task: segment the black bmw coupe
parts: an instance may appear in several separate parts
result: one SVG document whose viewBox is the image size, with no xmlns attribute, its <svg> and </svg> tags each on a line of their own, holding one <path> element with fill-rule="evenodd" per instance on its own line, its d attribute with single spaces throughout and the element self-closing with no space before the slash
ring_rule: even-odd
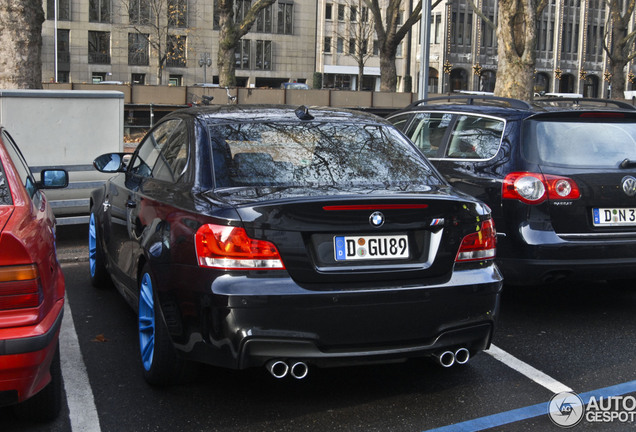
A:
<svg viewBox="0 0 636 432">
<path fill-rule="evenodd" d="M 274 377 L 306 378 L 309 368 L 427 357 L 435 358 L 444 366 L 466 363 L 472 355 L 490 347 L 503 279 L 494 263 L 496 234 L 488 206 L 452 188 L 408 139 L 387 122 L 375 116 L 344 110 L 279 106 L 208 106 L 181 110 L 168 115 L 149 132 L 132 155 L 107 153 L 93 162 L 98 171 L 118 173 L 92 194 L 89 239 L 91 279 L 95 286 L 114 285 L 138 313 L 139 346 L 144 375 L 148 383 L 167 384 L 186 376 L 192 361 L 236 369 L 265 366 Z"/>
</svg>

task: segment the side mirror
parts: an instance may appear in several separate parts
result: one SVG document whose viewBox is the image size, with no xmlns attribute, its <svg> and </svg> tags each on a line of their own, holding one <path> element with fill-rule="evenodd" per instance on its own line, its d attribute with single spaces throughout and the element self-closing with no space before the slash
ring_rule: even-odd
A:
<svg viewBox="0 0 636 432">
<path fill-rule="evenodd" d="M 42 189 L 55 189 L 66 188 L 69 183 L 69 176 L 66 170 L 60 169 L 46 169 L 41 171 L 41 180 L 38 184 L 38 187 Z"/>
<path fill-rule="evenodd" d="M 130 155 L 125 153 L 109 153 L 100 156 L 96 158 L 93 162 L 94 168 L 101 172 L 107 173 L 111 173 L 124 172 L 126 169 L 126 159 L 128 159 Z"/>
</svg>

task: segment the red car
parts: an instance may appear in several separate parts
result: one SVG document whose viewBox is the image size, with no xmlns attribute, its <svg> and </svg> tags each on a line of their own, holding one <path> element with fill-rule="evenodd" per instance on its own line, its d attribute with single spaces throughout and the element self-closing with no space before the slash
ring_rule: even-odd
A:
<svg viewBox="0 0 636 432">
<path fill-rule="evenodd" d="M 55 248 L 55 220 L 50 206 L 41 189 L 65 187 L 68 183 L 68 174 L 63 170 L 46 170 L 41 173 L 41 182 L 36 182 L 15 142 L 4 128 L 0 128 L 0 406 L 15 405 L 16 414 L 31 420 L 46 421 L 55 418 L 60 410 L 62 399 L 62 383 L 58 342 L 63 313 L 65 285 L 61 268 L 57 260 Z"/>
</svg>

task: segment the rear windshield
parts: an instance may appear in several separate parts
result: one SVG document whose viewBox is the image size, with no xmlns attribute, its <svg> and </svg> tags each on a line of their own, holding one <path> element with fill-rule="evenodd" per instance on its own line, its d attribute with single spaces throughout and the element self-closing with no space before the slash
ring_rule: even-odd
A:
<svg viewBox="0 0 636 432">
<path fill-rule="evenodd" d="M 527 122 L 524 129 L 524 152 L 527 159 L 540 164 L 560 165 L 572 167 L 617 167 L 624 159 L 636 160 L 636 123 L 630 122 L 621 122 L 601 121 L 597 118 L 594 122 L 577 120 L 573 121 L 546 121 L 532 120 Z"/>
<path fill-rule="evenodd" d="M 216 187 L 258 186 L 288 186 L 301 187 L 324 186 L 349 187 L 368 187 L 388 189 L 412 189 L 422 185 L 436 185 L 444 184 L 422 155 L 393 128 L 380 125 L 308 122 L 304 123 L 250 123 L 215 125 L 210 128 L 212 142 Z"/>
</svg>

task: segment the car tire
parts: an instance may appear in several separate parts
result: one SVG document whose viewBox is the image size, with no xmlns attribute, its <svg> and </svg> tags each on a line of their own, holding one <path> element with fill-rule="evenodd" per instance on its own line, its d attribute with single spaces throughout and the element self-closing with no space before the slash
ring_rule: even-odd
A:
<svg viewBox="0 0 636 432">
<path fill-rule="evenodd" d="M 105 259 L 104 252 L 101 245 L 98 222 L 94 212 L 91 211 L 89 222 L 89 236 L 88 240 L 89 248 L 89 267 L 92 285 L 97 288 L 108 288 L 110 285 L 110 279 L 105 266 Z"/>
<path fill-rule="evenodd" d="M 42 390 L 32 397 L 14 407 L 14 411 L 17 417 L 23 420 L 42 423 L 51 421 L 56 419 L 61 411 L 62 403 L 62 379 L 59 344 L 55 348 L 55 353 L 50 366 L 51 381 Z"/>
<path fill-rule="evenodd" d="M 161 386 L 185 382 L 194 376 L 195 370 L 190 363 L 179 356 L 172 344 L 165 321 L 160 308 L 155 288 L 155 280 L 150 271 L 150 267 L 147 263 L 142 270 L 139 285 L 138 325 L 140 359 L 141 359 L 144 378 L 149 384 Z"/>
</svg>

